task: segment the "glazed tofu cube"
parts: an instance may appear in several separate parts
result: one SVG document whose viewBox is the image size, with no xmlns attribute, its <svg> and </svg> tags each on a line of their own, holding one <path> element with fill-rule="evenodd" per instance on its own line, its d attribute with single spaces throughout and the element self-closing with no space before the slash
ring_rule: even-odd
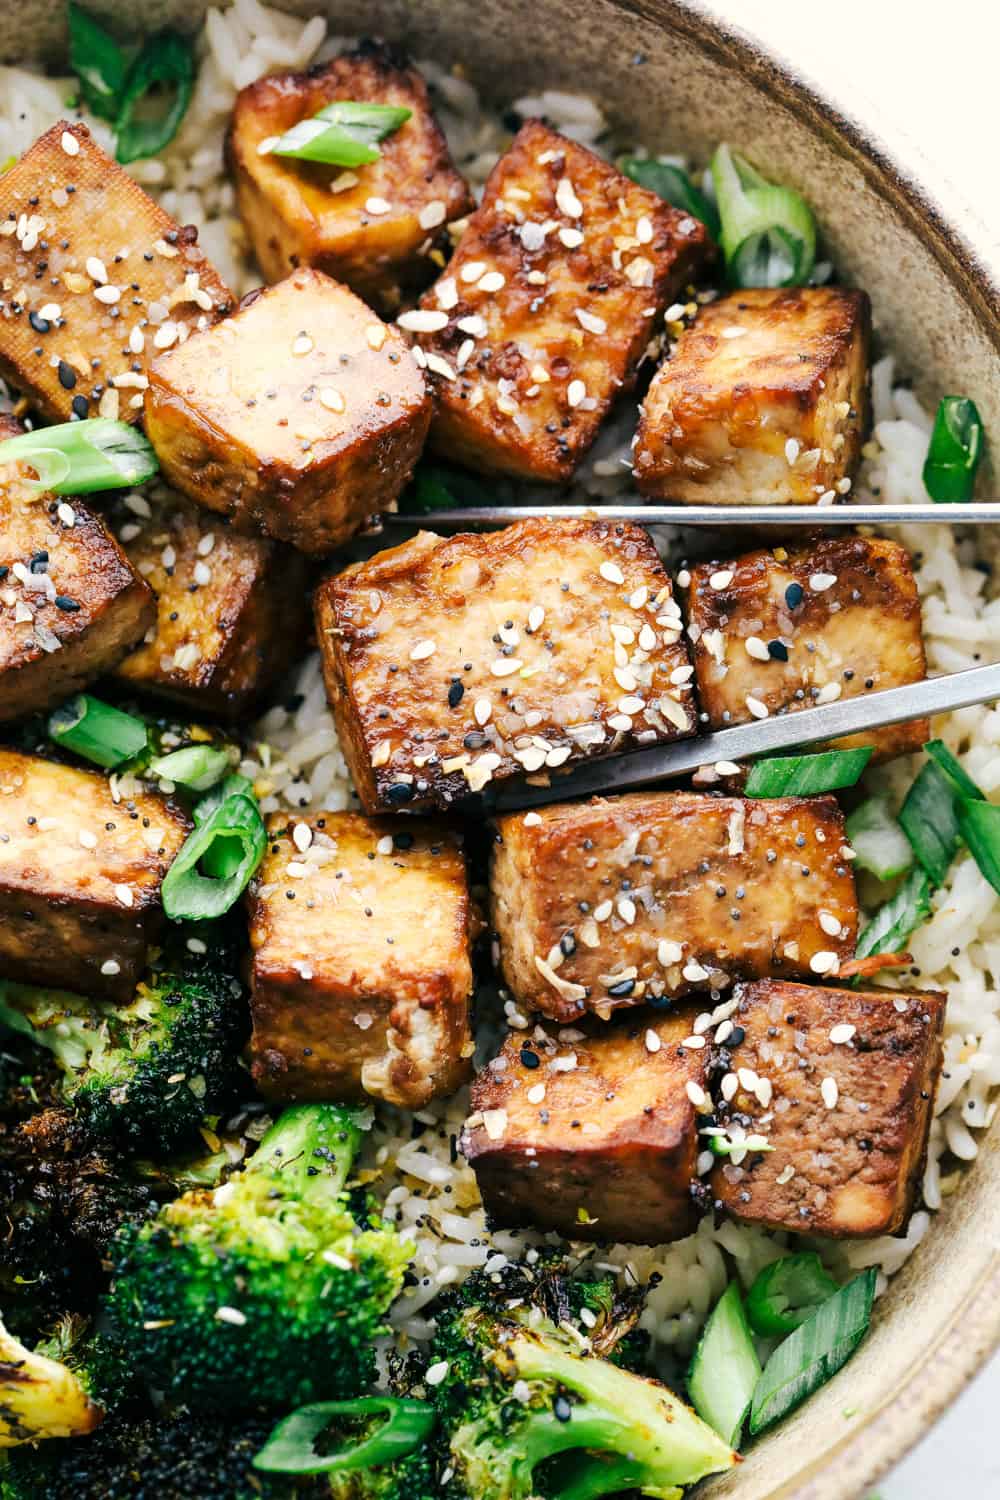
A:
<svg viewBox="0 0 1000 1500">
<path fill-rule="evenodd" d="M 455 832 L 425 820 L 368 819 L 353 813 L 318 813 L 290 822 L 286 815 L 271 816 L 268 848 L 249 895 L 254 1079 L 264 1095 L 277 1100 L 379 1098 L 410 1109 L 455 1091 L 468 1076 L 473 1048 L 470 1026 L 472 912 L 461 840 Z"/>
<path fill-rule="evenodd" d="M 755 800 L 680 792 L 650 792 L 544 808 L 499 818 L 490 878 L 491 920 L 498 936 L 503 979 L 519 1003 L 565 1023 L 591 1011 L 604 1018 L 617 1009 L 706 989 L 722 990 L 736 978 L 776 974 L 793 978 L 831 975 L 855 950 L 857 903 L 840 808 L 833 797 Z"/>
<path fill-rule="evenodd" d="M 807 504 L 848 492 L 868 422 L 869 303 L 865 293 L 832 287 L 739 290 L 706 306 L 656 374 L 645 399 L 634 451 L 634 471 L 640 490 L 652 498 L 695 504 Z"/>
<path fill-rule="evenodd" d="M 214 322 L 233 307 L 233 296 L 198 247 L 196 228 L 178 226 L 94 140 L 84 124 L 59 122 L 48 131 L 0 179 L 0 375 L 22 391 L 45 417 L 55 422 L 96 415 L 134 422 L 141 414 L 149 364 L 159 350 Z"/>
<path fill-rule="evenodd" d="M 474 207 L 466 182 L 454 168 L 445 138 L 435 118 L 425 81 L 397 51 L 378 43 L 366 43 L 304 73 L 272 74 L 246 87 L 238 94 L 227 139 L 227 158 L 236 188 L 237 204 L 260 267 L 268 281 L 278 281 L 299 266 L 312 265 L 350 286 L 360 297 L 391 316 L 405 296 L 421 290 L 444 263 L 448 224 Z M 406 107 L 411 117 L 380 143 L 378 160 L 349 171 L 272 154 L 266 145 L 337 99 Z"/>
<path fill-rule="evenodd" d="M 151 593 L 101 520 L 77 500 L 61 502 L 26 484 L 22 465 L 0 465 L 0 722 L 49 708 L 114 667 L 151 625 L 155 609 Z M 0 442 L 21 430 L 18 423 L 0 414 Z"/>
<path fill-rule="evenodd" d="M 695 1228 L 693 1186 L 697 1173 L 698 1133 L 697 1110 L 712 1108 L 705 1086 L 705 1051 L 682 1045 L 690 1034 L 690 1022 L 681 1017 L 646 1016 L 562 1040 L 542 1027 L 509 1035 L 497 1059 L 478 1074 L 472 1086 L 472 1111 L 462 1137 L 462 1150 L 474 1169 L 489 1219 L 495 1227 L 536 1227 L 571 1239 L 658 1244 L 684 1237 Z"/>
<path fill-rule="evenodd" d="M 617 396 L 632 385 L 639 364 L 660 328 L 661 315 L 706 259 L 711 247 L 704 227 L 576 143 L 533 121 L 526 123 L 491 173 L 480 208 L 473 214 L 443 275 L 422 299 L 421 310 L 401 316 L 400 325 L 415 332 L 438 395 L 431 443 L 450 459 L 480 470 L 554 482 L 569 480 Z"/>
<path fill-rule="evenodd" d="M 718 1202 L 736 1218 L 775 1229 L 837 1237 L 862 1237 L 896 1233 L 907 1220 L 923 1170 L 935 1090 L 941 1067 L 946 996 L 937 992 L 855 991 L 767 981 L 746 986 L 732 1020 L 731 1069 L 720 1077 L 721 1102 L 716 1121 L 737 1141 L 749 1136 L 762 1138 L 769 1151 L 734 1153 L 714 1170 L 712 1186 Z"/>
<path fill-rule="evenodd" d="M 838 536 L 793 549 L 758 550 L 733 560 L 707 562 L 691 568 L 686 604 L 699 703 L 712 730 L 923 680 L 926 674 L 920 603 L 908 552 L 895 542 L 876 537 Z M 927 719 L 868 731 L 837 741 L 838 747 L 874 746 L 880 760 L 919 749 L 931 734 Z"/>
<path fill-rule="evenodd" d="M 303 268 L 279 284 L 250 295 L 231 318 L 159 357 L 152 366 L 146 398 L 146 427 L 168 482 L 206 507 L 230 516 L 240 529 L 259 530 L 310 554 L 323 555 L 348 538 L 369 515 L 389 505 L 404 487 L 423 446 L 430 417 L 430 402 L 421 373 L 398 332 L 382 323 L 352 292 L 319 272 Z"/>
<path fill-rule="evenodd" d="M 118 530 L 128 557 L 155 592 L 156 615 L 143 643 L 118 666 L 118 678 L 129 687 L 185 706 L 195 714 L 238 721 L 304 652 L 311 626 L 309 599 L 310 568 L 306 559 L 295 550 L 269 540 L 237 533 L 221 518 L 166 490 L 152 497 L 147 490 L 149 517 L 126 511 Z"/>
<path fill-rule="evenodd" d="M 328 580 L 316 592 L 317 631 L 328 694 L 345 755 L 365 810 L 449 804 L 510 776 L 541 773 L 584 759 L 692 734 L 696 720 L 688 680 L 693 673 L 680 640 L 680 614 L 649 534 L 635 526 L 576 520 L 527 520 L 498 532 L 442 538 L 426 532 Z"/>
<path fill-rule="evenodd" d="M 126 802 L 114 803 L 106 776 L 0 748 L 0 975 L 14 981 L 60 988 L 114 1000 L 129 1000 L 146 962 L 147 949 L 163 925 L 160 890 L 164 876 L 191 828 L 185 813 L 159 796 L 139 792 Z"/>
</svg>

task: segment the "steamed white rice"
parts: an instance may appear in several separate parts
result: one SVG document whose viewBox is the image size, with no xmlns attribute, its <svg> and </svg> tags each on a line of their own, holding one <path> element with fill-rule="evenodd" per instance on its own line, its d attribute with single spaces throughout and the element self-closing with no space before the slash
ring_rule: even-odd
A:
<svg viewBox="0 0 1000 1500">
<path fill-rule="evenodd" d="M 1000 1074 L 1000 903 L 970 858 L 962 855 L 933 902 L 934 916 L 910 941 L 919 984 L 949 992 L 945 1063 L 922 1198 L 904 1236 L 847 1245 L 813 1242 L 836 1271 L 878 1264 L 881 1289 L 915 1249 L 942 1200 L 960 1184 L 960 1165 L 977 1156 L 977 1136 L 992 1120 Z M 338 51 L 346 39 L 330 36 L 319 17 L 304 23 L 250 0 L 236 0 L 229 10 L 211 9 L 197 45 L 201 64 L 194 100 L 180 133 L 161 159 L 133 164 L 131 170 L 180 221 L 198 224 L 202 245 L 230 285 L 243 291 L 255 283 L 221 161 L 222 133 L 237 90 L 267 72 L 303 66 Z M 415 1281 L 394 1309 L 397 1328 L 412 1339 L 428 1335 L 427 1306 L 439 1291 L 481 1265 L 495 1265 L 544 1241 L 535 1234 L 488 1233 L 472 1172 L 454 1150 L 468 1104 L 463 1094 L 412 1116 L 377 1108 L 368 1159 L 375 1193 L 415 1241 Z M 643 1319 L 659 1354 L 685 1353 L 734 1266 L 745 1284 L 786 1246 L 787 1237 L 708 1218 L 683 1242 L 656 1248 L 619 1245 L 595 1253 L 596 1264 L 646 1283 L 656 1273 Z M 907 526 L 898 535 L 914 554 L 931 673 L 949 671 L 1000 658 L 1000 597 L 991 572 L 990 534 L 960 539 L 947 527 Z M 255 728 L 256 741 L 242 768 L 260 784 L 264 810 L 348 808 L 354 797 L 324 695 L 317 656 L 311 654 L 294 674 L 285 707 L 274 707 Z M 895 383 L 893 360 L 887 356 L 874 369 L 875 430 L 855 493 L 897 504 L 926 500 L 921 475 L 931 418 L 908 389 Z M 432 62 L 422 62 L 456 160 L 473 185 L 480 185 L 508 138 L 498 119 L 483 112 L 473 87 Z M 21 152 L 66 110 L 76 81 L 41 77 L 23 69 L 0 68 L 0 162 Z M 636 415 L 634 405 L 608 424 L 574 484 L 574 498 L 634 501 L 628 458 Z M 988 795 L 1000 790 L 1000 711 L 983 707 L 962 710 L 934 726 Z M 513 104 L 524 115 L 545 114 L 558 129 L 597 149 L 608 149 L 601 112 L 588 98 L 551 91 Z M 870 774 L 870 783 L 900 802 L 915 773 L 915 760 L 903 759 Z M 87 119 L 98 138 L 110 144 L 106 125 Z M 508 1002 L 506 1021 L 529 1026 Z M 877 905 L 878 890 L 862 888 L 862 897 Z M 486 1025 L 482 1046 L 497 1034 Z"/>
</svg>

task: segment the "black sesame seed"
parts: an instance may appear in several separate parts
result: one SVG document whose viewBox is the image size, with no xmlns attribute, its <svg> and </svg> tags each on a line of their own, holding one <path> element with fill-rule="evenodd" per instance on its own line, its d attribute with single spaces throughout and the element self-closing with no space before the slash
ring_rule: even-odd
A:
<svg viewBox="0 0 1000 1500">
<path fill-rule="evenodd" d="M 66 595 L 56 595 L 55 602 L 57 608 L 66 612 L 78 612 L 81 608 L 80 602 Z"/>
<path fill-rule="evenodd" d="M 623 997 L 631 995 L 635 987 L 635 979 L 626 979 L 615 985 L 609 987 L 608 994 L 615 997 Z"/>
<path fill-rule="evenodd" d="M 386 790 L 385 795 L 388 800 L 394 803 L 402 803 L 410 801 L 413 797 L 414 790 L 411 784 L 404 782 L 398 782 L 390 785 Z"/>
<path fill-rule="evenodd" d="M 29 315 L 29 322 L 33 330 L 40 334 L 47 333 L 50 329 L 51 325 L 49 321 L 43 318 L 36 312 L 32 311 Z"/>
<path fill-rule="evenodd" d="M 75 386 L 77 382 L 77 375 L 75 371 L 66 361 L 60 360 L 58 366 L 58 377 L 61 385 L 68 390 L 72 390 Z"/>
<path fill-rule="evenodd" d="M 566 931 L 560 939 L 560 948 L 565 957 L 569 957 L 575 954 L 577 946 L 573 931 Z"/>
<path fill-rule="evenodd" d="M 555 1397 L 553 1404 L 553 1412 L 557 1420 L 564 1423 L 571 1421 L 572 1409 L 570 1403 L 564 1395 L 561 1394 Z"/>
<path fill-rule="evenodd" d="M 460 703 L 464 695 L 464 684 L 458 679 L 454 679 L 451 684 L 448 693 L 448 706 L 455 709 Z"/>
<path fill-rule="evenodd" d="M 78 394 L 72 398 L 71 409 L 74 415 L 81 419 L 85 419 L 88 415 L 89 409 L 89 403 L 87 397 Z"/>
<path fill-rule="evenodd" d="M 787 662 L 789 658 L 788 648 L 779 640 L 775 639 L 768 642 L 767 647 L 768 653 L 771 658 L 783 662 Z"/>
<path fill-rule="evenodd" d="M 412 834 L 405 832 L 393 834 L 393 845 L 396 850 L 404 851 L 412 848 L 414 840 Z"/>
<path fill-rule="evenodd" d="M 786 587 L 785 594 L 785 600 L 788 607 L 794 609 L 800 605 L 804 596 L 804 591 L 802 586 L 798 582 L 793 582 Z"/>
<path fill-rule="evenodd" d="M 520 1060 L 525 1067 L 531 1070 L 537 1069 L 540 1064 L 540 1057 L 535 1053 L 525 1046 L 520 1053 Z"/>
</svg>

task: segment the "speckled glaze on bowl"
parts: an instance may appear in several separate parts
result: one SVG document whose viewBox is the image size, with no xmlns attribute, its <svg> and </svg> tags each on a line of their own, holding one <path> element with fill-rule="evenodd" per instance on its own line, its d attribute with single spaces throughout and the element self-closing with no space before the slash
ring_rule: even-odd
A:
<svg viewBox="0 0 1000 1500">
<path fill-rule="evenodd" d="M 653 149 L 683 150 L 703 162 L 721 138 L 737 143 L 769 174 L 805 191 L 816 210 L 827 246 L 843 278 L 871 292 L 878 327 L 920 395 L 932 400 L 953 389 L 974 397 L 994 438 L 1000 433 L 1000 256 L 948 185 L 927 182 L 918 154 L 887 139 L 866 105 L 861 122 L 849 100 L 827 98 L 783 61 L 699 4 L 670 0 L 308 0 L 284 0 L 283 8 L 304 15 L 326 10 L 336 33 L 383 34 L 421 55 L 454 60 L 488 96 L 502 103 L 540 87 L 566 88 L 594 95 L 614 122 Z M 752 1451 L 736 1471 L 704 1488 L 705 1495 L 739 1500 L 857 1500 L 919 1439 L 1000 1342 L 1000 1131 L 994 1125 L 959 1190 L 936 1217 L 931 1233 L 879 1303 L 871 1335 L 845 1370 Z M 12 0 L 0 9 L 0 59 L 65 57 L 63 0 Z M 205 12 L 202 0 L 88 0 L 88 10 L 142 33 L 168 23 L 191 29 Z"/>
</svg>

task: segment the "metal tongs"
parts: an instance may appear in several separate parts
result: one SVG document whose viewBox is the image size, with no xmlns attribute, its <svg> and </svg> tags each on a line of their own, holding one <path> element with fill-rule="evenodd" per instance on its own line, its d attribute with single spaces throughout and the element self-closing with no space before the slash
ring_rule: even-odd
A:
<svg viewBox="0 0 1000 1500">
<path fill-rule="evenodd" d="M 590 505 L 512 506 L 442 509 L 418 514 L 387 512 L 380 517 L 384 526 L 451 530 L 502 527 L 527 519 L 584 519 L 631 522 L 647 527 L 665 526 L 727 529 L 795 526 L 815 529 L 857 526 L 890 526 L 914 524 L 987 525 L 1000 523 L 1000 503 L 975 503 L 891 505 L 863 505 L 859 504 L 779 506 L 753 505 Z"/>
</svg>

